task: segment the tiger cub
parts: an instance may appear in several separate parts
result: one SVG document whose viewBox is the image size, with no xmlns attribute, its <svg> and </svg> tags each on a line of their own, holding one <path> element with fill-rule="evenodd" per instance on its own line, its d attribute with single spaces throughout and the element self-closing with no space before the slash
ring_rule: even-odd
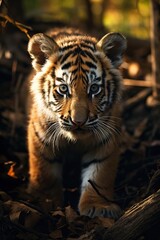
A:
<svg viewBox="0 0 160 240">
<path fill-rule="evenodd" d="M 113 191 L 119 155 L 118 141 L 120 137 L 119 132 L 119 112 L 120 106 L 119 102 L 122 89 L 122 78 L 118 68 L 122 62 L 122 57 L 126 47 L 126 39 L 119 33 L 110 33 L 106 35 L 99 41 L 92 37 L 85 35 L 80 32 L 64 29 L 59 31 L 51 32 L 47 35 L 40 33 L 36 34 L 29 40 L 28 51 L 32 59 L 32 64 L 36 73 L 30 85 L 30 94 L 32 101 L 30 108 L 30 112 L 28 128 L 28 140 L 30 175 L 28 190 L 31 194 L 44 198 L 52 198 L 55 202 L 55 206 L 59 205 L 62 199 L 62 181 L 63 165 L 65 161 L 70 161 L 81 165 L 81 192 L 78 207 L 81 215 L 86 215 L 90 217 L 98 216 L 116 220 L 120 214 L 120 209 L 117 204 L 113 201 Z"/>
</svg>

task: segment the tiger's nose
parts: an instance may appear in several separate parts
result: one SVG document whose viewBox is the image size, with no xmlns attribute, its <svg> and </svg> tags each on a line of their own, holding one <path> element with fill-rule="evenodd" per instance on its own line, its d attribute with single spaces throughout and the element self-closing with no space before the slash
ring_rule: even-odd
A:
<svg viewBox="0 0 160 240">
<path fill-rule="evenodd" d="M 86 121 L 85 120 L 81 120 L 77 121 L 79 120 L 73 120 L 72 118 L 72 122 L 75 126 L 80 127 L 84 125 Z"/>
<path fill-rule="evenodd" d="M 87 115 L 85 112 L 85 114 L 82 112 L 80 113 L 77 111 L 74 112 L 74 110 L 71 114 L 71 120 L 73 125 L 79 127 L 81 127 L 86 123 L 87 119 Z"/>
<path fill-rule="evenodd" d="M 73 125 L 77 127 L 79 127 L 83 126 L 86 122 L 88 118 L 88 109 L 86 105 L 82 102 L 80 103 L 77 101 L 73 101 L 72 104 L 72 110 L 70 112 L 70 117 Z"/>
</svg>

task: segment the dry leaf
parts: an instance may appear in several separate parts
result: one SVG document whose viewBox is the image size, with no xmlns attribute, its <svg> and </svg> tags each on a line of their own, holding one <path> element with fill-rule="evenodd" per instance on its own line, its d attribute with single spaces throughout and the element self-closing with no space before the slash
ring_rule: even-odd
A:
<svg viewBox="0 0 160 240">
<path fill-rule="evenodd" d="M 65 213 L 67 222 L 70 222 L 68 223 L 75 221 L 75 220 L 78 216 L 77 212 L 70 206 L 67 206 L 65 209 Z"/>
<path fill-rule="evenodd" d="M 20 224 L 20 219 L 21 211 L 17 211 L 17 212 L 10 213 L 9 217 L 10 215 L 10 220 L 13 222 L 18 224 L 19 222 Z"/>
<path fill-rule="evenodd" d="M 25 204 L 14 201 L 8 200 L 10 201 L 8 201 L 4 203 L 5 211 L 6 209 L 9 213 L 9 214 L 11 221 L 24 225 L 26 227 L 33 228 L 37 223 L 40 219 L 41 218 L 41 214 L 36 210 L 32 208 L 25 205 Z"/>
<path fill-rule="evenodd" d="M 34 210 L 32 211 L 28 211 L 25 216 L 24 225 L 26 228 L 34 228 L 38 223 L 42 217 L 42 215 L 36 211 Z"/>
<path fill-rule="evenodd" d="M 64 212 L 60 209 L 58 209 L 52 212 L 52 214 L 53 218 L 54 216 L 58 216 L 65 217 L 65 216 Z"/>
<path fill-rule="evenodd" d="M 17 176 L 15 174 L 15 169 L 16 163 L 13 163 L 10 167 L 8 173 L 7 172 L 8 176 L 9 176 L 17 179 Z"/>
</svg>

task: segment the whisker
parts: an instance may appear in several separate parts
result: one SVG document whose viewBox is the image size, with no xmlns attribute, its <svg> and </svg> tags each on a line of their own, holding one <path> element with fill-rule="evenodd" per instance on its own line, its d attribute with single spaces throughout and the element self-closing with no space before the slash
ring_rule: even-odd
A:
<svg viewBox="0 0 160 240">
<path fill-rule="evenodd" d="M 118 130 L 117 125 L 110 122 L 106 123 L 102 122 L 100 122 L 101 126 L 103 126 L 105 128 L 106 126 L 106 128 L 111 130 L 113 134 L 114 133 L 117 135 L 121 135 L 121 133 L 119 129 Z"/>
<path fill-rule="evenodd" d="M 94 134 L 95 135 L 98 142 L 103 142 L 102 136 L 98 130 L 99 129 L 93 128 L 92 130 Z"/>
<path fill-rule="evenodd" d="M 105 134 L 105 139 L 107 134 L 107 141 L 109 142 L 113 141 L 116 145 L 117 143 L 117 139 L 118 139 L 120 138 L 115 138 L 115 136 L 121 136 L 121 133 L 119 128 L 119 124 L 114 120 L 114 116 L 111 120 L 109 117 L 110 116 L 103 116 L 99 118 L 98 127 L 98 128 L 102 135 L 103 137 Z M 115 119 L 117 120 L 116 117 Z M 109 121 L 106 121 L 107 120 Z"/>
<path fill-rule="evenodd" d="M 48 128 L 47 128 L 45 133 L 46 135 L 46 137 L 45 142 L 49 144 L 52 144 L 53 150 L 56 147 L 59 151 L 59 142 L 60 142 L 59 140 L 61 136 L 61 134 L 60 127 L 58 122 L 50 122 L 52 121 L 48 122 L 49 124 Z"/>
</svg>

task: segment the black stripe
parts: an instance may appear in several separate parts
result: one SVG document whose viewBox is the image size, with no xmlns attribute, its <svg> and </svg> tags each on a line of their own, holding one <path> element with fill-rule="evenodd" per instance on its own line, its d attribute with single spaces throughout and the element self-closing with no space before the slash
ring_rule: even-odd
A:
<svg viewBox="0 0 160 240">
<path fill-rule="evenodd" d="M 84 43 L 81 43 L 81 46 L 85 48 L 90 49 L 93 51 L 95 51 L 95 45 L 93 44 L 88 40 L 84 40 Z M 92 44 L 92 45 L 91 46 L 91 44 Z"/>
<path fill-rule="evenodd" d="M 86 55 L 90 58 L 96 63 L 97 63 L 97 61 L 95 57 L 92 53 L 87 50 L 85 50 L 84 53 Z"/>
<path fill-rule="evenodd" d="M 76 72 L 79 70 L 77 69 L 75 70 L 74 71 L 74 75 L 76 76 L 72 77 L 72 79 L 70 81 L 70 85 L 73 85 L 76 80 L 77 80 L 77 76 Z M 72 73 L 73 73 L 73 72 L 72 71 Z"/>
<path fill-rule="evenodd" d="M 52 101 L 50 101 L 49 104 L 49 106 L 53 106 L 51 105 L 56 106 L 60 103 L 56 103 Z"/>
<path fill-rule="evenodd" d="M 75 62 L 74 61 L 74 65 L 83 64 L 84 64 L 84 62 L 81 56 L 82 55 L 78 55 Z"/>
<path fill-rule="evenodd" d="M 82 81 L 85 85 L 88 84 L 89 80 L 88 81 L 88 76 L 86 75 L 82 77 Z"/>
<path fill-rule="evenodd" d="M 112 154 L 108 155 L 101 159 L 94 159 L 88 162 L 84 163 L 82 163 L 82 168 L 85 169 L 83 168 L 88 168 L 91 164 L 95 164 L 104 162 L 104 161 L 108 160 L 108 158 L 113 154 L 111 153 Z"/>
<path fill-rule="evenodd" d="M 43 88 L 41 94 L 42 92 L 43 101 L 45 98 L 45 90 Z M 44 100 L 44 102 L 45 102 L 45 101 Z M 46 105 L 46 104 L 45 103 L 45 105 Z"/>
<path fill-rule="evenodd" d="M 73 49 L 72 50 L 66 53 L 67 54 L 64 53 L 63 57 L 61 59 L 60 64 L 63 64 L 67 59 L 68 58 L 72 55 L 73 55 L 74 52 Z"/>
<path fill-rule="evenodd" d="M 92 68 L 97 69 L 97 66 L 94 64 L 88 61 L 85 62 L 85 63 L 88 67 Z"/>
<path fill-rule="evenodd" d="M 35 135 L 39 141 L 43 144 L 47 146 L 48 145 L 40 136 L 37 130 L 36 129 L 34 122 L 32 120 L 32 124 Z"/>
<path fill-rule="evenodd" d="M 48 97 L 47 101 L 49 101 L 50 91 L 51 87 L 51 83 L 52 82 L 48 81 L 48 86 L 47 84 L 48 90 L 47 99 Z"/>
<path fill-rule="evenodd" d="M 70 45 L 66 46 L 65 46 L 59 49 L 61 50 L 59 51 L 63 52 L 67 50 L 71 49 L 76 46 Z"/>
<path fill-rule="evenodd" d="M 82 49 L 78 46 L 74 49 L 74 53 L 73 55 L 74 57 L 77 53 L 78 55 L 82 53 Z"/>
<path fill-rule="evenodd" d="M 79 67 L 75 68 L 76 69 L 72 71 L 72 75 L 74 75 L 78 72 L 78 68 Z"/>
<path fill-rule="evenodd" d="M 62 66 L 61 68 L 62 70 L 70 68 L 72 64 L 73 63 L 69 62 L 63 65 Z"/>
<path fill-rule="evenodd" d="M 119 93 L 120 84 L 120 80 L 121 80 L 119 76 L 120 75 L 117 75 L 110 71 L 109 73 L 112 77 L 112 79 L 108 80 L 107 83 L 108 96 L 109 104 L 111 105 L 116 101 L 118 96 L 117 93 L 118 91 Z"/>
<path fill-rule="evenodd" d="M 53 102 L 52 104 L 54 105 L 54 102 L 59 102 L 60 100 L 59 100 L 61 96 L 59 94 L 57 90 L 54 90 L 54 92 L 53 92 L 53 97 L 55 101 L 51 101 L 49 102 L 50 105 L 50 102 Z M 56 103 L 55 104 L 56 104 Z"/>
</svg>

